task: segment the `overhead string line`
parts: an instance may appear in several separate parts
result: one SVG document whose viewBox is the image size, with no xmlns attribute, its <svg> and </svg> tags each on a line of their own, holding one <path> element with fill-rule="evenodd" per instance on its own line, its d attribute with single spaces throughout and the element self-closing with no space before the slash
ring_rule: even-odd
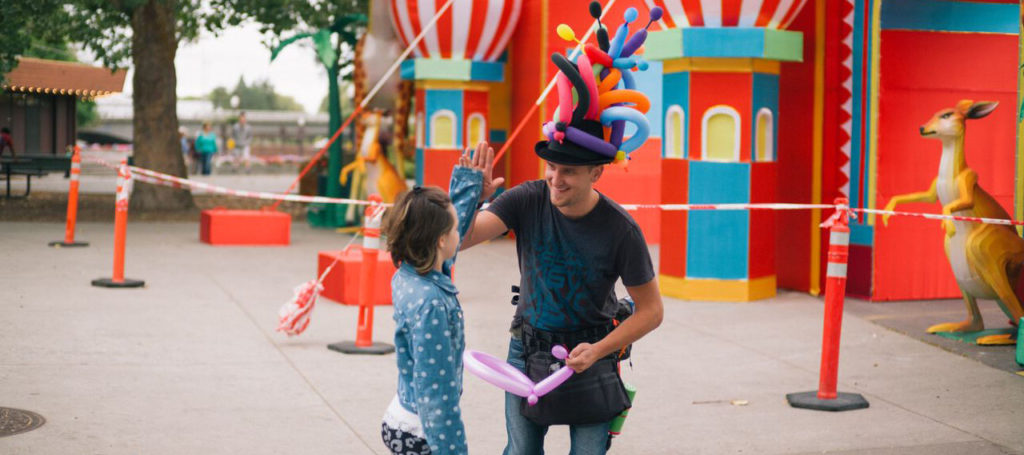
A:
<svg viewBox="0 0 1024 455">
<path fill-rule="evenodd" d="M 435 25 L 443 14 L 448 11 L 455 0 L 448 0 L 400 55 L 383 76 L 370 91 L 364 99 L 348 117 L 323 148 L 311 159 L 284 193 L 289 194 L 298 184 L 302 178 L 325 153 L 352 121 L 365 107 L 402 63 L 425 36 Z M 269 209 L 276 210 L 282 200 L 278 200 Z"/>
</svg>

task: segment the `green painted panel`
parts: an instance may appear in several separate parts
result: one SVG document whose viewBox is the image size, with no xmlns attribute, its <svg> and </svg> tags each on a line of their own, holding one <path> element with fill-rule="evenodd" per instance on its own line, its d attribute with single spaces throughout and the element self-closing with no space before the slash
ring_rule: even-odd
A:
<svg viewBox="0 0 1024 455">
<path fill-rule="evenodd" d="M 803 61 L 803 33 L 792 31 L 765 29 L 765 42 L 764 58 L 783 61 L 794 61 L 799 62 Z"/>
<path fill-rule="evenodd" d="M 683 55 L 683 48 L 682 29 L 669 29 L 671 30 L 656 31 L 649 34 L 645 44 L 645 51 L 644 58 L 651 61 L 665 60 L 682 57 Z"/>
</svg>

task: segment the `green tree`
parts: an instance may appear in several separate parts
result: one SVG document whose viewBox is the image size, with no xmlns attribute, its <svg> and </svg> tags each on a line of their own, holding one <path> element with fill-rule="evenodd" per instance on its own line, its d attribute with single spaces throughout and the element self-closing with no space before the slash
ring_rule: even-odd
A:
<svg viewBox="0 0 1024 455">
<path fill-rule="evenodd" d="M 342 80 L 339 84 L 340 108 L 344 118 L 344 113 L 351 113 L 354 109 L 353 97 L 347 94 L 352 88 L 352 84 L 350 81 Z M 317 112 L 328 113 L 329 101 L 328 95 L 325 95 L 320 104 Z"/>
<path fill-rule="evenodd" d="M 285 46 L 308 39 L 312 42 L 317 58 L 324 65 L 328 81 L 328 136 L 340 129 L 342 121 L 339 84 L 342 79 L 343 69 L 352 69 L 355 44 L 366 29 L 369 2 L 365 0 L 339 0 L 329 3 L 316 4 L 300 2 L 293 3 L 286 7 L 258 11 L 252 17 L 261 24 L 262 31 L 272 37 L 271 41 L 277 41 L 272 52 L 272 61 Z M 342 189 L 336 177 L 344 165 L 340 141 L 335 141 L 328 149 L 327 184 L 326 195 L 330 197 L 341 197 Z M 345 206 L 330 205 L 310 213 L 310 221 L 316 226 L 340 226 L 345 224 Z M 247 0 L 259 4 L 259 0 Z M 291 36 L 281 40 L 286 34 Z"/>
<path fill-rule="evenodd" d="M 24 53 L 34 37 L 49 42 L 77 42 L 92 52 L 107 68 L 134 67 L 132 83 L 133 105 L 133 137 L 134 161 L 136 165 L 178 176 L 185 176 L 186 170 L 177 138 L 176 85 L 177 79 L 174 64 L 175 55 L 180 42 L 196 39 L 201 30 L 218 31 L 228 24 L 237 25 L 240 18 L 232 8 L 234 2 L 227 0 L 202 1 L 198 0 L 34 0 L 5 2 L 0 19 L 0 28 L 5 34 L 0 43 L 0 72 L 6 73 L 16 65 L 16 56 Z M 190 193 L 162 186 L 136 185 L 131 204 L 136 209 L 186 209 L 194 206 Z"/>
<path fill-rule="evenodd" d="M 0 9 L 0 30 L 5 31 L 0 43 L 0 74 L 5 74 L 16 66 L 16 56 L 21 55 L 35 37 L 48 41 L 55 37 L 80 44 L 94 53 L 105 66 L 115 68 L 131 66 L 134 70 L 132 84 L 133 102 L 134 158 L 136 165 L 183 177 L 186 171 L 177 138 L 176 77 L 174 58 L 180 42 L 194 40 L 203 29 L 215 33 L 227 26 L 236 26 L 247 20 L 255 20 L 268 38 L 268 46 L 275 47 L 281 36 L 298 31 L 328 28 L 334 36 L 333 43 L 339 49 L 343 42 L 354 44 L 362 29 L 358 22 L 348 21 L 353 13 L 366 12 L 368 0 L 69 0 L 6 1 Z M 190 193 L 165 187 L 137 184 L 131 205 L 137 209 L 182 209 L 194 206 Z M 329 79 L 337 81 L 342 65 L 336 63 L 328 69 Z M 340 122 L 330 125 L 336 129 Z M 331 99 L 338 99 L 335 91 Z"/>
<path fill-rule="evenodd" d="M 273 110 L 300 111 L 304 110 L 303 106 L 290 96 L 278 94 L 271 83 L 267 80 L 260 80 L 251 85 L 247 85 L 241 76 L 236 86 L 230 93 L 225 87 L 217 87 L 208 95 L 208 99 L 217 107 L 225 109 L 233 108 L 230 103 L 232 97 L 237 96 L 239 100 L 238 109 L 245 110 Z"/>
</svg>

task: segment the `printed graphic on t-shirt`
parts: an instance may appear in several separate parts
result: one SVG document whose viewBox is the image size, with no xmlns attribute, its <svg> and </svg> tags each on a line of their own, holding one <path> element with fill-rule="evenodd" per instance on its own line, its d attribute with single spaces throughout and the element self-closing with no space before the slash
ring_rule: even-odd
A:
<svg viewBox="0 0 1024 455">
<path fill-rule="evenodd" d="M 531 274 L 530 279 L 523 281 L 533 285 L 529 291 L 532 304 L 523 310 L 524 321 L 534 327 L 550 330 L 576 326 L 589 313 L 595 311 L 586 307 L 595 303 L 589 301 L 588 284 L 599 280 L 595 266 L 591 264 L 570 244 L 560 241 L 553 235 L 537 235 L 531 237 L 533 255 L 528 255 L 526 259 L 534 263 L 525 268 Z"/>
</svg>

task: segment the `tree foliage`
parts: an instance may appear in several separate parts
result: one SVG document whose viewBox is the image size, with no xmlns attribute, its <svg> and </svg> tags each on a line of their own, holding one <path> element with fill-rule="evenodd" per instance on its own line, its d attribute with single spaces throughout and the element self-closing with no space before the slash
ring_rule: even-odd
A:
<svg viewBox="0 0 1024 455">
<path fill-rule="evenodd" d="M 217 107 L 225 109 L 233 108 L 230 101 L 232 97 L 237 96 L 239 101 L 237 108 L 243 110 L 272 110 L 301 111 L 305 108 L 292 97 L 278 94 L 271 83 L 267 80 L 259 80 L 250 85 L 246 84 L 241 76 L 234 89 L 229 91 L 226 87 L 217 87 L 208 95 L 208 99 Z"/>
<path fill-rule="evenodd" d="M 344 80 L 340 82 L 339 89 L 339 98 L 341 111 L 344 117 L 346 113 L 350 113 L 354 110 L 353 87 L 351 82 Z M 320 104 L 317 112 L 328 113 L 329 95 L 325 95 Z"/>
<path fill-rule="evenodd" d="M 203 30 L 216 33 L 226 27 L 239 25 L 247 21 L 255 21 L 265 36 L 268 47 L 275 49 L 284 35 L 329 29 L 342 66 L 352 60 L 345 57 L 361 34 L 363 21 L 353 20 L 351 15 L 366 12 L 369 0 L 44 0 L 18 0 L 5 2 L 0 10 L 0 30 L 5 31 L 0 43 L 0 77 L 15 68 L 18 55 L 24 55 L 34 41 L 44 43 L 76 43 L 92 53 L 105 66 L 111 68 L 133 68 L 134 132 L 135 157 L 137 165 L 180 176 L 184 175 L 185 170 L 176 136 L 177 124 L 174 57 L 180 42 L 195 40 Z M 186 208 L 192 205 L 191 198 L 182 196 L 175 190 L 141 185 L 132 200 L 133 208 Z M 329 74 L 339 75 L 336 67 Z"/>
</svg>

